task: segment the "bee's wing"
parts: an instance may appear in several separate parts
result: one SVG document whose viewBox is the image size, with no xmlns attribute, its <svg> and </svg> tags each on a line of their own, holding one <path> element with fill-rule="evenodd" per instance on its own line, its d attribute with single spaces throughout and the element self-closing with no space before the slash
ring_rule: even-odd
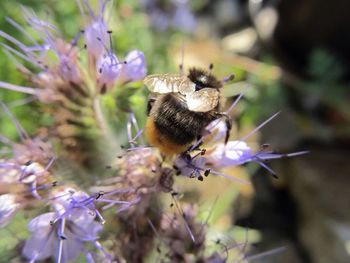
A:
<svg viewBox="0 0 350 263">
<path fill-rule="evenodd" d="M 187 77 L 188 76 L 177 74 L 153 74 L 155 75 L 150 75 L 145 78 L 143 82 L 148 88 L 151 92 L 163 94 L 168 93 L 177 93 L 179 92 L 183 94 L 194 92 L 195 88 L 195 84 L 190 81 Z"/>
<path fill-rule="evenodd" d="M 217 106 L 219 102 L 219 98 L 220 94 L 218 90 L 211 88 L 204 88 L 200 90 L 187 95 L 186 98 L 187 105 L 189 110 L 197 112 L 205 112 L 209 111 L 213 109 Z"/>
</svg>

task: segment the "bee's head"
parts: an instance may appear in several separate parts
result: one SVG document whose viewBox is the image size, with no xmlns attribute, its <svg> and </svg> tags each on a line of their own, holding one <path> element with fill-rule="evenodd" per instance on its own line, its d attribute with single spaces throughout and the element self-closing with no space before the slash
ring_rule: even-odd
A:
<svg viewBox="0 0 350 263">
<path fill-rule="evenodd" d="M 196 91 L 197 91 L 204 88 L 211 88 L 218 89 L 222 87 L 222 85 L 221 81 L 218 81 L 213 75 L 208 72 L 204 70 L 195 68 L 191 68 L 189 71 L 189 73 L 188 77 L 192 82 L 196 84 L 196 88 L 195 86 Z"/>
</svg>

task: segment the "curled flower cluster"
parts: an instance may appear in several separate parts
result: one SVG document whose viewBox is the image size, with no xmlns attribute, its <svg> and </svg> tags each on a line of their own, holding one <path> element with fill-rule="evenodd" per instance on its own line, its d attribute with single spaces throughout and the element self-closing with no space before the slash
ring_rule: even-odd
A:
<svg viewBox="0 0 350 263">
<path fill-rule="evenodd" d="M 125 59 L 120 62 L 113 50 L 111 38 L 112 31 L 109 30 L 104 18 L 104 12 L 108 1 L 100 0 L 100 10 L 96 13 L 94 13 L 88 1 L 79 2 L 80 9 L 87 22 L 87 24 L 69 44 L 60 38 L 60 33 L 56 27 L 48 22 L 39 19 L 33 11 L 23 8 L 24 17 L 33 30 L 34 29 L 41 38 L 41 44 L 36 41 L 27 33 L 23 27 L 8 17 L 7 21 L 26 36 L 31 43 L 27 45 L 14 38 L 3 31 L 0 31 L 0 36 L 9 41 L 14 47 L 4 44 L 3 45 L 7 54 L 11 56 L 18 66 L 29 78 L 35 86 L 35 88 L 17 86 L 12 84 L 1 82 L 1 87 L 36 95 L 41 101 L 46 103 L 59 102 L 65 99 L 67 94 L 75 95 L 94 94 L 111 89 L 118 81 L 122 83 L 139 80 L 143 79 L 146 74 L 146 64 L 143 52 L 139 50 L 132 50 L 126 55 Z M 37 68 L 39 73 L 32 72 L 19 62 L 15 57 L 20 58 Z M 87 65 L 84 65 L 84 60 L 80 58 L 82 53 L 86 53 L 88 60 Z M 84 36 L 85 44 L 83 48 L 79 48 L 79 40 Z M 54 54 L 56 58 L 53 64 L 49 54 Z M 86 74 L 86 68 L 88 68 L 88 74 Z M 100 89 L 96 91 L 96 86 Z M 85 47 L 86 52 L 82 51 Z"/>
<path fill-rule="evenodd" d="M 13 120 L 21 138 L 21 143 L 15 143 L 1 134 L 0 141 L 12 149 L 10 156 L 0 158 L 0 197 L 4 203 L 2 209 L 0 221 L 2 222 L 2 226 L 5 226 L 20 208 L 25 208 L 34 205 L 37 201 L 42 199 L 41 193 L 45 194 L 46 190 L 55 184 L 54 180 L 49 171 L 54 161 L 54 155 L 50 144 L 44 141 L 40 138 L 30 138 L 19 123 L 17 122 L 4 104 L 2 104 L 3 108 Z"/>
<path fill-rule="evenodd" d="M 25 86 L 20 86 L 0 81 L 0 87 L 29 94 L 35 97 L 40 101 L 55 108 L 53 116 L 55 125 L 49 129 L 50 136 L 55 136 L 62 142 L 68 153 L 78 161 L 85 164 L 92 162 L 95 137 L 106 138 L 109 128 L 102 111 L 100 94 L 112 93 L 115 87 L 141 80 L 146 76 L 147 68 L 144 53 L 136 49 L 129 51 L 124 58 L 120 58 L 113 49 L 112 32 L 109 28 L 104 16 L 109 2 L 108 0 L 99 0 L 99 11 L 94 12 L 89 1 L 78 1 L 80 11 L 86 23 L 81 30 L 70 42 L 62 39 L 61 34 L 54 24 L 39 19 L 31 9 L 23 8 L 24 17 L 31 29 L 35 31 L 40 39 L 34 40 L 25 29 L 11 18 L 7 18 L 8 23 L 22 33 L 27 40 L 28 44 L 23 43 L 5 32 L 0 30 L 0 37 L 4 38 L 9 44 L 2 44 L 5 52 L 16 65 L 19 71 L 31 81 L 33 87 Z"/>
<path fill-rule="evenodd" d="M 180 211 L 171 216 L 164 214 L 162 218 L 160 227 L 162 239 L 170 251 L 166 254 L 171 260 L 181 262 L 191 262 L 191 256 L 195 258 L 205 251 L 205 238 L 207 229 L 207 225 L 204 223 L 197 222 L 196 218 L 198 211 L 197 205 L 185 204 L 181 207 L 175 202 L 175 204 L 171 204 Z"/>
<path fill-rule="evenodd" d="M 31 220 L 28 225 L 28 229 L 33 235 L 25 242 L 22 254 L 32 262 L 52 257 L 58 262 L 67 262 L 76 258 L 83 252 L 90 262 L 101 257 L 85 248 L 85 243 L 92 243 L 101 253 L 104 260 L 113 261 L 97 240 L 105 220 L 99 211 L 97 206 L 104 210 L 119 205 L 118 212 L 126 210 L 140 200 L 132 197 L 121 201 L 123 196 L 132 190 L 115 188 L 111 191 L 104 192 L 100 191 L 90 195 L 76 187 L 56 181 L 58 177 L 56 173 L 52 168 L 55 158 L 49 143 L 37 138 L 31 139 L 25 132 L 21 125 L 10 115 L 13 119 L 20 134 L 27 135 L 21 143 L 15 143 L 1 135 L 1 141 L 14 149 L 11 157 L 0 159 L 0 227 L 4 227 L 9 224 L 17 212 L 41 207 L 48 204 L 53 212 L 44 213 Z M 10 114 L 8 108 L 3 104 L 4 109 Z"/>
</svg>

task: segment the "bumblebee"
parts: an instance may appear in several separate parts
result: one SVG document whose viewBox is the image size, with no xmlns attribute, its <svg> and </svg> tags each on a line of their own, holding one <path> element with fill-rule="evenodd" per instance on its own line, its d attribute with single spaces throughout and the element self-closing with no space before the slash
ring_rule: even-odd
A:
<svg viewBox="0 0 350 263">
<path fill-rule="evenodd" d="M 188 75 L 178 74 L 156 74 L 147 76 L 143 81 L 151 93 L 150 97 L 148 101 L 147 112 L 148 116 L 145 129 L 145 134 L 148 140 L 151 145 L 159 148 L 162 153 L 167 154 L 177 154 L 185 152 L 195 140 L 200 138 L 205 133 L 205 129 L 209 123 L 216 119 L 225 117 L 226 121 L 227 131 L 225 142 L 227 142 L 231 126 L 230 118 L 224 113 L 220 111 L 222 100 L 220 90 L 223 85 L 223 81 L 220 81 L 208 71 L 195 68 L 191 68 Z"/>
</svg>

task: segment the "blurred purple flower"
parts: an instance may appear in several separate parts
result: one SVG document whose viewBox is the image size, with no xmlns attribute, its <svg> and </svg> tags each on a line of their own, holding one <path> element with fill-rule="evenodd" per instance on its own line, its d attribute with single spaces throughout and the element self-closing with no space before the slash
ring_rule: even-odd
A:
<svg viewBox="0 0 350 263">
<path fill-rule="evenodd" d="M 9 186 L 17 186 L 19 185 L 24 186 L 24 190 L 30 192 L 35 198 L 39 199 L 41 198 L 37 192 L 38 186 L 43 187 L 43 185 L 49 181 L 49 173 L 48 171 L 55 159 L 51 146 L 48 142 L 45 142 L 39 138 L 30 138 L 29 136 L 21 125 L 12 114 L 4 103 L 0 103 L 0 104 L 5 112 L 12 121 L 17 130 L 18 135 L 21 139 L 21 143 L 16 143 L 2 135 L 0 135 L 0 142 L 4 143 L 7 146 L 12 148 L 12 157 L 0 159 L 0 183 L 7 188 L 12 188 Z M 5 192 L 9 191 L 5 188 Z"/>
<path fill-rule="evenodd" d="M 80 74 L 76 62 L 78 50 L 69 44 L 65 43 L 60 37 L 60 33 L 55 26 L 51 24 L 46 21 L 40 20 L 32 10 L 23 7 L 23 12 L 26 19 L 29 24 L 37 33 L 42 39 L 43 44 L 28 47 L 23 50 L 28 58 L 37 59 L 33 61 L 45 72 L 49 69 L 50 65 L 45 65 L 45 57 L 48 51 L 52 51 L 56 56 L 59 62 L 57 66 L 57 72 L 59 77 L 66 81 L 76 83 L 81 83 Z M 17 46 L 25 46 L 18 41 L 19 45 Z M 23 32 L 24 30 L 22 27 L 18 25 L 18 26 Z M 9 49 L 7 50 L 13 51 L 13 49 Z"/>
<path fill-rule="evenodd" d="M 98 237 L 97 234 L 101 231 L 102 226 L 96 222 L 90 220 L 92 216 L 81 217 L 82 221 L 72 222 L 74 221 L 66 221 L 64 218 L 53 225 L 49 224 L 56 214 L 53 212 L 43 214 L 35 218 L 29 223 L 28 228 L 32 235 L 26 242 L 22 252 L 24 256 L 33 262 L 38 260 L 42 260 L 53 256 L 57 262 L 67 262 L 76 258 L 81 253 L 85 251 L 84 244 L 86 242 L 96 242 Z"/>
<path fill-rule="evenodd" d="M 25 165 L 21 165 L 15 162 L 15 160 L 2 160 L 0 163 L 0 182 L 5 189 L 5 191 L 10 190 L 12 186 L 22 186 L 23 193 L 29 193 L 37 199 L 42 199 L 38 192 L 39 189 L 43 189 L 47 188 L 51 186 L 50 181 L 50 174 L 48 170 L 52 164 L 53 160 L 45 167 L 36 162 L 29 162 Z"/>
<path fill-rule="evenodd" d="M 83 8 L 84 5 L 87 10 L 89 23 L 84 27 L 84 33 L 86 44 L 87 49 L 89 54 L 95 61 L 101 57 L 105 51 L 106 43 L 108 43 L 109 39 L 108 27 L 104 19 L 104 15 L 106 4 L 108 0 L 103 1 L 99 0 L 99 10 L 95 13 L 92 8 L 88 0 L 83 0 L 83 6 L 81 0 L 77 0 L 82 15 L 85 15 Z"/>
<path fill-rule="evenodd" d="M 191 11 L 189 5 L 188 0 L 173 0 L 174 3 L 176 7 L 172 19 L 172 23 L 174 27 L 188 33 L 192 32 L 195 28 L 196 24 L 196 20 L 194 15 Z"/>
<path fill-rule="evenodd" d="M 91 22 L 92 23 L 85 27 L 85 37 L 88 53 L 96 59 L 102 55 L 104 51 L 104 47 L 103 43 L 107 43 L 108 41 L 109 36 L 107 32 L 108 30 L 106 25 L 102 18 L 96 19 L 95 17 L 95 20 Z"/>
<path fill-rule="evenodd" d="M 101 56 L 97 62 L 98 75 L 98 79 L 97 79 L 99 86 L 101 90 L 105 90 L 111 88 L 114 84 L 120 73 L 121 68 L 122 66 L 118 59 L 116 55 L 112 53 L 110 53 L 102 56 Z"/>
<path fill-rule="evenodd" d="M 205 145 L 210 146 L 218 144 L 219 141 L 223 141 L 225 139 L 227 131 L 227 126 L 225 120 L 221 118 L 222 119 L 215 120 L 210 123 L 206 128 L 205 130 L 209 133 L 203 136 L 203 140 L 205 144 Z"/>
<path fill-rule="evenodd" d="M 4 195 L 0 195 L 0 228 L 1 228 L 7 225 L 11 220 L 15 214 L 20 205 L 20 204 L 16 202 L 16 196 L 11 194 L 2 194 Z"/>
<path fill-rule="evenodd" d="M 292 157 L 305 154 L 307 153 L 307 151 L 303 151 L 292 153 L 285 154 L 275 153 L 271 151 L 266 151 L 264 150 L 254 153 L 252 149 L 248 146 L 246 142 L 237 140 L 238 141 L 230 141 L 225 145 L 224 143 L 220 143 L 215 146 L 214 150 L 210 152 L 207 156 L 207 164 L 214 168 L 221 168 L 231 166 L 235 166 L 242 165 L 249 162 L 255 162 L 259 164 L 270 172 L 274 176 L 276 176 L 275 172 L 264 163 L 265 161 L 273 159 L 277 159 L 285 157 Z"/>
<path fill-rule="evenodd" d="M 224 143 L 220 143 L 216 145 L 214 151 L 207 155 L 207 159 L 208 158 L 207 162 L 209 163 L 214 167 L 218 167 L 235 166 L 240 165 L 252 160 L 253 153 L 251 148 L 243 141 L 230 141 L 225 145 Z"/>
<path fill-rule="evenodd" d="M 141 3 L 144 7 L 149 15 L 150 21 L 153 27 L 161 31 L 164 31 L 171 27 L 184 32 L 190 33 L 194 30 L 197 22 L 195 17 L 192 11 L 188 0 L 174 0 L 163 2 L 165 1 L 151 0 L 142 0 Z"/>
<path fill-rule="evenodd" d="M 141 80 L 146 76 L 147 72 L 147 68 L 145 58 L 143 52 L 139 50 L 132 50 L 126 55 L 125 62 L 126 62 L 122 67 L 119 80 L 123 83 L 131 81 L 136 81 Z"/>
<path fill-rule="evenodd" d="M 188 154 L 181 154 L 176 158 L 174 162 L 174 167 L 176 171 L 177 169 L 177 173 L 190 178 L 197 178 L 197 179 L 202 181 L 203 179 L 202 173 L 203 175 L 203 172 L 206 177 L 209 173 L 209 171 L 206 167 L 206 158 L 196 155 L 192 157 Z"/>
<path fill-rule="evenodd" d="M 145 76 L 147 71 L 145 59 L 143 52 L 138 50 L 134 50 L 129 52 L 123 62 L 119 62 L 117 56 L 110 51 L 102 56 L 97 62 L 98 78 L 97 80 L 102 93 L 114 86 L 115 82 L 126 83 L 132 81 L 137 81 L 143 79 Z"/>
<path fill-rule="evenodd" d="M 67 262 L 76 258 L 79 254 L 83 252 L 90 257 L 91 255 L 85 247 L 85 243 L 89 242 L 104 253 L 106 257 L 108 257 L 97 240 L 98 234 L 102 229 L 102 225 L 95 221 L 97 211 L 88 195 L 81 191 L 77 191 L 73 188 L 66 188 L 55 192 L 55 196 L 51 200 L 55 212 L 45 213 L 35 218 L 29 223 L 28 228 L 32 235 L 26 242 L 22 252 L 24 256 L 32 262 L 45 259 L 53 256 L 57 262 Z"/>
</svg>

